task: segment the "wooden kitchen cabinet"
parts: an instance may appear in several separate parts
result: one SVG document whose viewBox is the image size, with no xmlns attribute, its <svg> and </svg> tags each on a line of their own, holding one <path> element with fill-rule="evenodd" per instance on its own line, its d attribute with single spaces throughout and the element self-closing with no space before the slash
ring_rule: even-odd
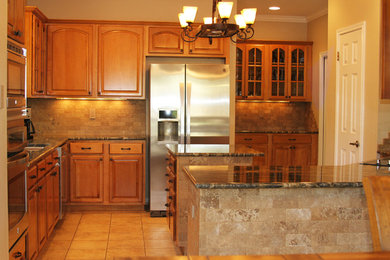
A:
<svg viewBox="0 0 390 260">
<path fill-rule="evenodd" d="M 47 229 L 48 237 L 49 237 L 53 230 L 55 225 L 57 222 L 59 218 L 59 168 L 58 166 L 54 168 L 47 174 Z"/>
<path fill-rule="evenodd" d="M 94 42 L 93 25 L 89 24 L 49 24 L 47 28 L 47 75 L 46 90 L 48 96 L 91 96 L 93 83 L 93 70 L 94 64 L 93 60 L 94 52 Z"/>
<path fill-rule="evenodd" d="M 76 155 L 72 154 L 70 161 L 70 202 L 103 202 L 103 155 L 86 155 L 78 154 Z"/>
<path fill-rule="evenodd" d="M 26 238 L 25 234 L 23 235 L 22 235 L 13 247 L 11 251 L 9 253 L 9 260 L 26 260 Z"/>
<path fill-rule="evenodd" d="M 30 190 L 28 193 L 28 207 L 29 223 L 28 234 L 27 239 L 28 247 L 27 255 L 28 259 L 33 260 L 37 258 L 39 250 L 38 233 L 38 189 L 36 186 L 35 188 Z"/>
<path fill-rule="evenodd" d="M 143 26 L 119 25 L 100 25 L 98 28 L 98 88 L 98 96 L 142 96 L 143 76 L 143 56 L 144 34 L 144 30 Z"/>
<path fill-rule="evenodd" d="M 237 44 L 236 53 L 237 57 L 236 72 L 236 99 L 241 100 L 243 99 L 248 100 L 252 99 L 257 100 L 266 99 L 264 100 L 287 101 L 311 101 L 311 42 L 303 42 L 300 44 L 293 42 L 252 41 L 245 43 L 241 43 Z"/>
<path fill-rule="evenodd" d="M 8 34 L 7 32 L 8 37 L 9 37 L 22 44 L 24 44 L 25 33 L 24 28 L 24 12 L 25 0 L 8 0 Z"/>
<path fill-rule="evenodd" d="M 199 38 L 195 41 L 190 43 L 185 42 L 181 39 L 181 35 L 182 29 L 178 26 L 148 26 L 148 48 L 147 53 L 150 55 L 177 56 L 175 55 L 184 56 L 197 56 L 220 57 L 225 57 L 228 55 L 227 51 L 229 43 L 226 39 L 218 38 L 213 39 L 211 45 L 208 38 Z"/>
<path fill-rule="evenodd" d="M 143 158 L 142 154 L 140 155 L 111 155 L 110 158 L 110 202 L 115 203 L 138 203 L 142 204 L 143 200 L 143 184 L 144 186 L 143 177 Z"/>
<path fill-rule="evenodd" d="M 37 211 L 38 225 L 37 223 L 38 231 L 38 237 L 39 251 L 41 250 L 46 242 L 47 238 L 47 180 L 46 178 L 42 178 L 38 183 L 37 188 L 37 200 L 38 202 Z"/>
<path fill-rule="evenodd" d="M 26 75 L 27 97 L 41 97 L 46 94 L 45 79 L 45 70 L 46 38 L 46 34 L 45 23 L 47 20 L 46 16 L 41 12 L 38 8 L 30 6 L 26 6 L 25 11 L 25 29 L 26 35 L 25 40 L 25 44 L 27 51 L 27 60 Z"/>
</svg>

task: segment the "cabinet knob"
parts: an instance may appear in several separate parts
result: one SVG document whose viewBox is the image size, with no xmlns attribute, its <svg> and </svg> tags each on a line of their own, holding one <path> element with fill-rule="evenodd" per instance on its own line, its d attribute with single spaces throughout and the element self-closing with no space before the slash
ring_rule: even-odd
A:
<svg viewBox="0 0 390 260">
<path fill-rule="evenodd" d="M 15 259 L 18 258 L 22 257 L 23 254 L 20 252 L 15 252 L 13 255 L 13 256 Z"/>
<path fill-rule="evenodd" d="M 172 196 L 168 196 L 168 198 L 172 200 Z"/>
<path fill-rule="evenodd" d="M 48 165 L 52 165 L 54 163 L 52 162 L 48 162 Z"/>
<path fill-rule="evenodd" d="M 296 141 L 296 139 L 294 138 L 291 138 L 287 140 L 291 141 Z"/>
<path fill-rule="evenodd" d="M 100 95 L 103 93 L 100 91 L 97 93 Z"/>
<path fill-rule="evenodd" d="M 34 179 L 38 177 L 36 175 L 32 175 L 28 177 L 31 179 Z"/>
<path fill-rule="evenodd" d="M 81 147 L 81 150 L 91 150 L 91 147 Z"/>
<path fill-rule="evenodd" d="M 165 207 L 169 207 L 169 203 L 167 203 L 166 202 Z"/>
<path fill-rule="evenodd" d="M 89 90 L 88 95 L 91 95 L 91 91 L 90 92 Z"/>
<path fill-rule="evenodd" d="M 45 171 L 46 168 L 41 168 L 38 170 L 42 171 Z"/>
<path fill-rule="evenodd" d="M 173 183 L 173 180 L 168 180 L 169 183 Z"/>
<path fill-rule="evenodd" d="M 51 176 L 56 176 L 57 175 L 57 171 L 56 171 L 52 173 L 51 172 Z"/>
<path fill-rule="evenodd" d="M 22 34 L 23 33 L 19 30 L 15 31 L 12 33 L 16 36 L 21 36 Z"/>
<path fill-rule="evenodd" d="M 126 148 L 122 147 L 121 150 L 131 150 L 131 148 L 129 147 L 124 147 Z"/>
<path fill-rule="evenodd" d="M 169 175 L 170 174 L 166 174 L 164 175 L 168 177 Z"/>
<path fill-rule="evenodd" d="M 170 190 L 167 188 L 164 190 L 168 192 Z"/>
</svg>

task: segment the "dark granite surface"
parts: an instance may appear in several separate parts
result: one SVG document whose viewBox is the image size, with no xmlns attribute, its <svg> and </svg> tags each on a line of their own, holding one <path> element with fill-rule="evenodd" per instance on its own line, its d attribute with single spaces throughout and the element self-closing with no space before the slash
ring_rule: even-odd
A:
<svg viewBox="0 0 390 260">
<path fill-rule="evenodd" d="M 183 169 L 196 187 L 202 189 L 213 189 L 217 188 L 228 189 L 265 188 L 334 188 L 357 187 L 362 187 L 362 180 L 364 176 L 385 175 L 390 176 L 390 167 L 379 167 L 357 164 L 344 166 L 312 166 L 302 167 L 298 166 L 282 167 L 281 166 L 275 167 L 242 166 L 236 165 L 204 166 L 187 166 Z"/>
<path fill-rule="evenodd" d="M 241 131 L 237 131 L 236 134 L 243 133 L 255 133 L 272 134 L 318 134 L 318 129 L 317 131 L 301 130 L 282 130 L 264 131 L 247 131 L 243 130 Z"/>
<path fill-rule="evenodd" d="M 181 144 L 166 144 L 166 148 L 176 156 L 197 157 L 197 156 L 220 157 L 247 157 L 260 156 L 264 156 L 264 153 L 259 152 L 257 153 L 249 153 L 235 152 L 235 146 L 226 144 L 189 144 L 185 145 Z"/>
</svg>

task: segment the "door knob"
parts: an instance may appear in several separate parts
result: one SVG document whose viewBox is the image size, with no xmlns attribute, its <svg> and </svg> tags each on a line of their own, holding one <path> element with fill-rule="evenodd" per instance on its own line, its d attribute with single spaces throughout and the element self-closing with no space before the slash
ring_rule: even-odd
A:
<svg viewBox="0 0 390 260">
<path fill-rule="evenodd" d="M 358 148 L 360 145 L 359 141 L 355 141 L 354 143 L 349 143 L 349 145 L 356 146 Z"/>
</svg>

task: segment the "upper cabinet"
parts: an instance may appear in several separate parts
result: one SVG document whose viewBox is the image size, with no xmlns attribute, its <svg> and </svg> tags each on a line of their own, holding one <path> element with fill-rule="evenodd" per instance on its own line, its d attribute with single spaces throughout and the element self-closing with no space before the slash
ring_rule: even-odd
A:
<svg viewBox="0 0 390 260">
<path fill-rule="evenodd" d="M 24 32 L 24 12 L 25 0 L 8 0 L 8 37 L 9 37 L 20 43 L 24 44 L 25 33 Z"/>
<path fill-rule="evenodd" d="M 50 24 L 47 29 L 48 34 L 47 39 L 47 95 L 54 96 L 88 96 L 92 95 L 93 59 L 94 34 L 92 25 L 75 24 Z"/>
<path fill-rule="evenodd" d="M 113 95 L 128 96 L 139 96 L 142 94 L 143 66 L 143 26 L 109 26 L 101 25 L 98 30 L 98 77 L 98 96 L 109 96 Z"/>
<path fill-rule="evenodd" d="M 245 44 L 237 44 L 236 53 L 236 100 L 244 99 L 248 100 L 253 99 L 279 100 L 296 101 L 311 101 L 311 43 L 299 45 L 293 44 L 275 44 L 268 42 L 267 43 Z"/>
<path fill-rule="evenodd" d="M 155 56 L 192 56 L 225 57 L 229 54 L 226 51 L 229 42 L 226 42 L 226 39 L 213 39 L 210 45 L 209 38 L 199 38 L 193 42 L 184 42 L 181 37 L 182 29 L 178 26 L 148 26 L 148 47 L 147 54 Z"/>
</svg>

